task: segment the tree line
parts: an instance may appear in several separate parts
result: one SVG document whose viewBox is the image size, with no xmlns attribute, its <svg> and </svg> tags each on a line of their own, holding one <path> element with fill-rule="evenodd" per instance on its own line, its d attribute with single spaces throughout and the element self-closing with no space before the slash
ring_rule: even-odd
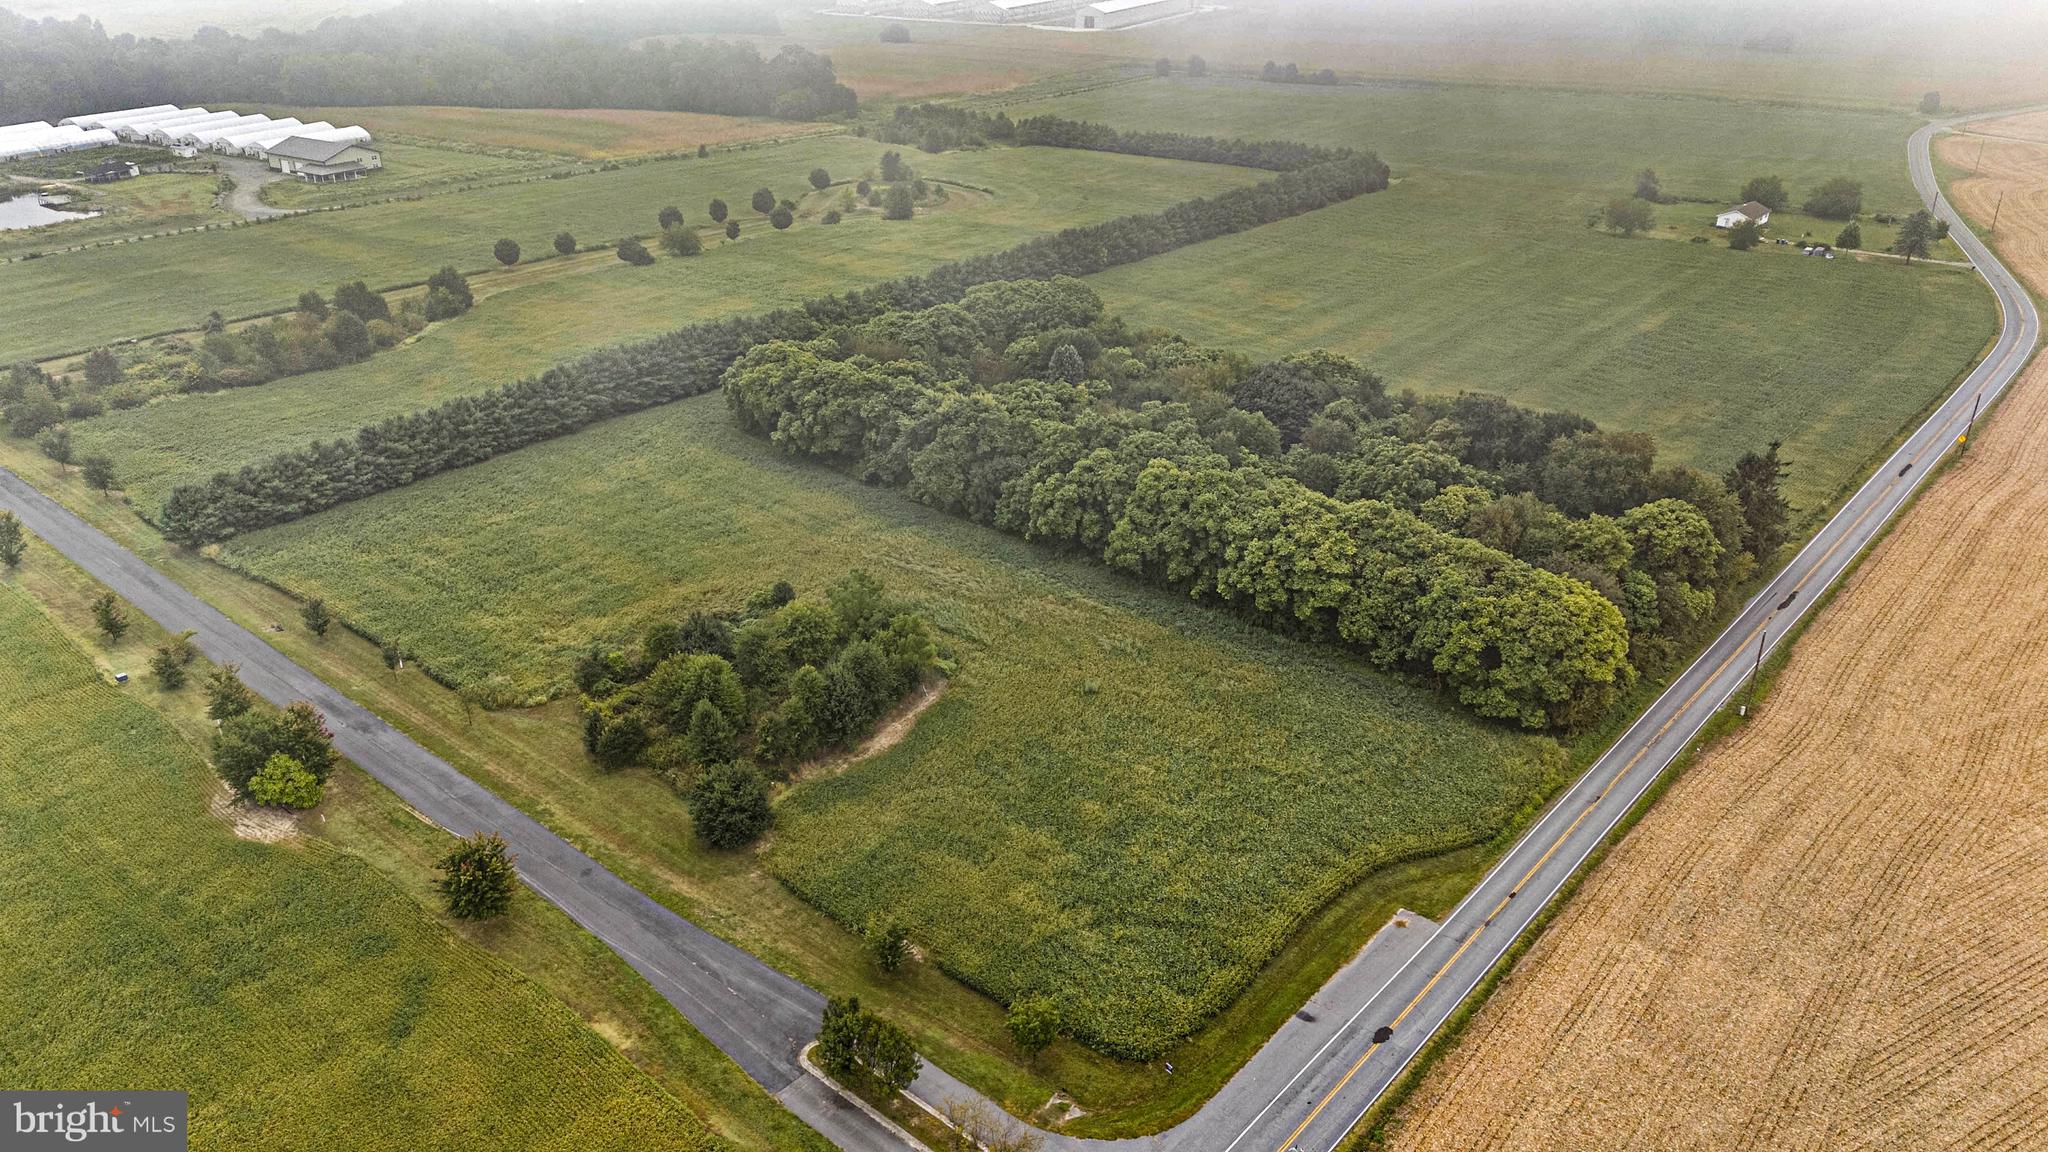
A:
<svg viewBox="0 0 2048 1152">
<path fill-rule="evenodd" d="M 1371 154 L 1347 152 L 1252 186 L 1177 204 L 1159 213 L 1134 215 L 1033 239 L 1010 249 L 944 264 L 931 272 L 808 302 L 799 308 L 691 325 L 646 341 L 595 351 L 532 377 L 361 429 L 350 438 L 312 444 L 171 492 L 158 523 L 172 540 L 195 546 L 289 520 L 581 429 L 594 422 L 713 390 L 727 367 L 757 342 L 814 337 L 821 327 L 959 300 L 971 287 L 995 281 L 1082 276 L 1383 189 L 1389 180 L 1388 167 Z"/>
<path fill-rule="evenodd" d="M 1252 445 L 1278 439 L 1270 419 L 1233 405 L 1207 405 L 1207 420 L 1189 403 L 1153 400 L 1135 408 L 1105 403 L 1090 374 L 1162 379 L 1186 361 L 1183 344 L 1159 342 L 1159 352 L 1123 343 L 1088 286 L 1065 279 L 1049 283 L 983 285 L 955 304 L 841 327 L 807 341 L 777 341 L 751 349 L 726 373 L 725 392 L 740 424 L 792 454 L 831 460 L 874 482 L 899 486 L 920 501 L 1035 540 L 1079 551 L 1158 583 L 1227 604 L 1293 634 L 1343 642 L 1379 665 L 1433 674 L 1476 712 L 1533 727 L 1581 725 L 1599 716 L 1633 680 L 1622 612 L 1588 586 L 1448 531 L 1381 499 L 1340 500 L 1315 491 L 1274 468 Z M 1095 368 L 1082 355 L 1083 331 L 1095 336 Z M 864 348 L 901 354 L 885 361 Z"/>
<path fill-rule="evenodd" d="M 1091 150 L 1290 172 L 1355 156 L 1354 152 L 1289 141 L 1228 139 L 1159 131 L 1125 132 L 1100 123 L 1043 115 L 1012 122 L 1007 115 L 926 103 L 897 107 L 883 139 L 916 144 L 928 152 L 943 150 L 926 144 L 933 140 L 947 147 L 975 146 L 990 141 Z"/>
<path fill-rule="evenodd" d="M 201 101 L 265 103 L 303 106 L 424 104 L 564 108 L 633 108 L 808 119 L 855 110 L 855 93 L 837 81 L 829 59 L 791 44 L 767 59 L 751 44 L 694 40 L 676 33 L 775 33 L 774 16 L 735 6 L 629 4 L 606 10 L 484 3 L 450 5 L 417 1 L 363 16 L 331 18 L 304 32 L 268 31 L 250 38 L 209 27 L 182 41 L 112 35 L 89 19 L 35 21 L 0 9 L 0 123 L 63 117 L 94 110 Z"/>
<path fill-rule="evenodd" d="M 725 391 L 741 425 L 793 454 L 824 459 L 941 508 L 1040 542 L 1074 550 L 1198 597 L 1216 599 L 1292 634 L 1346 643 L 1380 665 L 1437 677 L 1476 713 L 1533 727 L 1582 725 L 1601 714 L 1641 669 L 1656 671 L 1712 620 L 1715 608 L 1784 537 L 1776 448 L 1748 459 L 1726 480 L 1681 467 L 1657 468 L 1648 436 L 1605 432 L 1577 414 L 1531 411 L 1493 395 L 1389 396 L 1379 378 L 1343 357 L 1320 351 L 1258 365 L 1157 332 L 1130 333 L 1081 282 L 1065 280 L 981 285 L 956 304 L 888 315 L 750 349 L 726 374 Z"/>
</svg>

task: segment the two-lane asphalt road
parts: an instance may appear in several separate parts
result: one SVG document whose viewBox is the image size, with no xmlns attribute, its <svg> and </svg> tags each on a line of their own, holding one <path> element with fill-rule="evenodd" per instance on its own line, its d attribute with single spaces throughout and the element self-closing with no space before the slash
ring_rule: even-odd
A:
<svg viewBox="0 0 2048 1152">
<path fill-rule="evenodd" d="M 508 840 L 523 880 L 612 948 L 752 1077 L 838 1145 L 853 1152 L 902 1152 L 903 1142 L 809 1078 L 798 1065 L 797 1052 L 819 1030 L 824 997 L 678 916 L 400 732 L 5 469 L 0 469 L 0 506 L 16 512 L 28 529 L 169 631 L 195 630 L 195 642 L 211 661 L 239 663 L 244 682 L 274 704 L 307 699 L 325 715 L 338 749 L 432 822 L 457 834 L 494 830 Z"/>
<path fill-rule="evenodd" d="M 1585 860 L 1713 714 L 1736 697 L 1754 665 L 1803 616 L 1925 480 L 1934 464 L 1957 444 L 1977 405 L 1988 404 L 2016 377 L 2040 339 L 2039 317 L 2028 294 L 1941 197 L 1932 172 L 1928 144 L 1942 125 L 1925 126 L 1908 141 L 1908 162 L 1915 185 L 1992 288 L 2002 313 L 2002 328 L 1993 349 L 1972 373 L 1870 478 L 1802 551 L 1473 890 L 1398 974 L 1359 1008 L 1351 1026 L 1303 1065 L 1296 1079 L 1229 1140 L 1205 1146 L 1227 1152 L 1327 1152 L 1345 1136 Z"/>
<path fill-rule="evenodd" d="M 1987 404 L 2014 378 L 2039 339 L 2039 319 L 2027 294 L 1939 197 L 1928 158 L 1931 125 L 1908 142 L 1912 179 L 1993 288 L 2003 313 L 2003 328 L 1991 353 L 1706 651 L 1530 830 L 1446 919 L 1418 940 L 1380 941 L 1317 993 L 1314 1012 L 1298 1013 L 1196 1116 L 1158 1136 L 1110 1143 L 1048 1134 L 1047 1150 L 1172 1149 L 1194 1152 L 1327 1152 L 1347 1133 L 1712 714 L 1737 693 L 1754 661 L 1777 642 L 1903 504 L 1958 437 L 1979 401 Z M 701 1031 L 794 1112 L 849 1152 L 899 1152 L 901 1140 L 801 1071 L 796 1052 L 818 1028 L 824 997 L 675 915 L 5 470 L 0 470 L 0 506 L 15 510 L 29 529 L 169 630 L 196 629 L 198 646 L 213 660 L 237 662 L 250 686 L 275 703 L 307 698 L 326 714 L 342 752 L 437 824 L 457 833 L 497 830 L 513 845 L 526 883 L 578 921 L 640 972 Z M 929 1103 L 972 1092 L 939 1069 L 928 1069 L 912 1090 Z"/>
</svg>

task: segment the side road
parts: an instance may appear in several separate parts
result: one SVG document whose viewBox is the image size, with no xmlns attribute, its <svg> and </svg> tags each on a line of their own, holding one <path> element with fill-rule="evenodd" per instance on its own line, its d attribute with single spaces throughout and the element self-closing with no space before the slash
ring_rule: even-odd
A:
<svg viewBox="0 0 2048 1152">
<path fill-rule="evenodd" d="M 195 630 L 195 644 L 214 662 L 235 662 L 249 687 L 277 705 L 307 699 L 326 716 L 338 749 L 428 819 L 453 833 L 498 832 L 516 853 L 521 879 L 617 952 L 706 1036 L 801 1118 L 848 1152 L 902 1152 L 902 1142 L 805 1074 L 797 1061 L 800 1048 L 815 1037 L 822 1019 L 825 997 L 668 910 L 183 588 L 7 470 L 0 468 L 0 506 L 14 511 L 27 528 L 169 631 Z"/>
</svg>

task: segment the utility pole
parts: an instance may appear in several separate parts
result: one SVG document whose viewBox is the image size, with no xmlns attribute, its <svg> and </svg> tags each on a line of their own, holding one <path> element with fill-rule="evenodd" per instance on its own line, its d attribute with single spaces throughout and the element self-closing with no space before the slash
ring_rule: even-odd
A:
<svg viewBox="0 0 2048 1152">
<path fill-rule="evenodd" d="M 1994 213 L 1994 218 L 1986 235 L 1995 235 L 1999 213 L 2002 209 L 2002 204 L 2003 194 L 2001 192 L 1995 206 Z"/>
<path fill-rule="evenodd" d="M 1767 640 L 1769 626 L 1776 613 L 1772 613 L 1765 621 L 1759 632 L 1759 638 L 1747 691 L 1747 699 L 1740 714 L 1745 717 L 1754 706 L 1754 697 L 1761 660 Z"/>
<path fill-rule="evenodd" d="M 1959 452 L 1966 451 L 1970 433 L 1973 429 L 1975 420 L 1978 416 L 1981 405 L 1982 395 L 1980 391 L 1973 400 L 1972 412 L 1966 424 L 1965 431 L 1958 438 Z"/>
<path fill-rule="evenodd" d="M 1980 139 L 1980 147 L 1975 159 L 1973 162 L 1972 177 L 1976 176 L 1981 165 L 1981 160 L 1985 146 L 1988 141 L 1984 139 Z"/>
</svg>

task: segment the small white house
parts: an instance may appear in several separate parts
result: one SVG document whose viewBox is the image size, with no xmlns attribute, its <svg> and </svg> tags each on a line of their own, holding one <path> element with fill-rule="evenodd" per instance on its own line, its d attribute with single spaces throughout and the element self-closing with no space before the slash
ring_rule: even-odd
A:
<svg viewBox="0 0 2048 1152">
<path fill-rule="evenodd" d="M 1770 210 L 1766 205 L 1756 201 L 1751 201 L 1720 213 L 1715 220 L 1715 227 L 1725 229 L 1732 228 L 1747 220 L 1761 226 L 1769 222 Z"/>
</svg>

